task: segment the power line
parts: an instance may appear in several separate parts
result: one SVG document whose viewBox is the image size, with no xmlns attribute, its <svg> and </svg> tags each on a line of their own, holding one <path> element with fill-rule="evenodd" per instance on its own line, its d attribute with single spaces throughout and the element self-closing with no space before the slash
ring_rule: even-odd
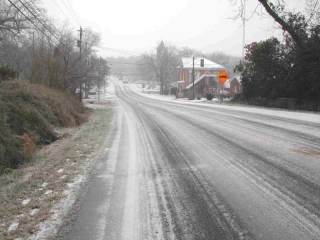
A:
<svg viewBox="0 0 320 240">
<path fill-rule="evenodd" d="M 43 27 L 45 29 L 54 37 L 55 37 L 58 42 L 60 41 L 58 40 L 60 40 L 58 36 L 57 37 L 51 28 L 50 30 L 50 27 L 42 21 L 43 20 L 39 18 L 30 8 L 34 8 L 33 7 L 29 5 L 29 8 L 23 1 L 19 0 L 18 0 L 22 5 L 34 18 L 38 20 L 38 21 Z M 36 11 L 35 9 L 34 11 Z"/>
<path fill-rule="evenodd" d="M 62 13 L 63 16 L 67 19 L 69 19 L 69 17 L 63 9 L 58 3 L 58 1 L 53 1 L 54 4 L 57 8 L 60 13 Z"/>
<path fill-rule="evenodd" d="M 60 31 L 51 23 L 47 24 L 47 23 L 44 25 L 48 26 L 47 30 L 53 35 L 55 35 L 55 37 L 59 42 L 59 38 L 60 39 L 62 35 L 61 31 Z M 53 1 L 53 2 L 58 8 L 61 13 L 67 18 L 68 18 L 68 15 L 64 12 L 60 6 L 57 1 Z M 41 15 L 40 11 L 36 6 L 32 6 L 29 2 L 28 6 L 31 8 L 40 15 Z M 65 46 L 64 42 L 63 44 L 62 42 L 61 44 Z M 57 33 L 57 35 L 54 34 Z M 52 31 L 54 32 L 51 32 Z"/>
<path fill-rule="evenodd" d="M 78 15 L 74 9 L 72 4 L 71 4 L 70 0 L 66 0 L 68 4 L 69 5 L 72 12 L 75 18 L 78 23 L 79 25 L 81 21 L 80 20 Z M 65 0 L 61 0 L 63 1 Z"/>
<path fill-rule="evenodd" d="M 69 1 L 65 2 L 66 1 L 62 0 L 61 1 L 65 7 L 68 12 L 69 9 L 70 14 L 71 12 L 72 17 L 78 25 L 81 25 L 79 18 L 75 12 L 76 11 L 73 9 L 72 5 Z"/>
<path fill-rule="evenodd" d="M 107 58 L 107 63 L 112 65 L 113 64 L 125 65 L 129 65 L 144 66 L 149 64 L 146 63 L 137 63 L 125 62 L 117 61 L 119 62 L 115 61 L 109 61 Z"/>
<path fill-rule="evenodd" d="M 319 0 L 316 0 L 315 4 L 314 5 L 312 10 L 310 11 L 312 11 L 308 20 L 307 19 L 307 23 L 311 23 L 310 22 L 314 16 L 315 14 L 316 9 L 319 3 Z"/>
<path fill-rule="evenodd" d="M 31 25 L 34 25 L 36 29 L 45 35 L 48 39 L 49 40 L 50 40 L 50 36 L 48 36 L 46 32 L 39 28 L 34 22 L 34 21 L 31 20 L 30 17 L 29 17 L 22 11 L 20 9 L 15 3 L 12 2 L 14 1 L 8 0 L 9 3 L 19 12 L 31 23 L 33 24 Z"/>
<path fill-rule="evenodd" d="M 132 54 L 137 54 L 137 52 L 128 50 L 122 49 L 113 48 L 105 46 L 101 46 L 103 47 L 99 47 L 99 49 L 107 50 L 111 50 L 111 51 L 125 54 L 129 54 L 134 55 Z"/>
</svg>

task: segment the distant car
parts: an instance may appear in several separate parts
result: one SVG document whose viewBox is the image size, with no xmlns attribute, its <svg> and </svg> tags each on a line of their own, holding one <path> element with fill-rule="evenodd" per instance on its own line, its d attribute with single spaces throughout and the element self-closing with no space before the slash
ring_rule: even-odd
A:
<svg viewBox="0 0 320 240">
<path fill-rule="evenodd" d="M 123 81 L 124 84 L 128 84 L 129 82 L 126 80 Z"/>
</svg>

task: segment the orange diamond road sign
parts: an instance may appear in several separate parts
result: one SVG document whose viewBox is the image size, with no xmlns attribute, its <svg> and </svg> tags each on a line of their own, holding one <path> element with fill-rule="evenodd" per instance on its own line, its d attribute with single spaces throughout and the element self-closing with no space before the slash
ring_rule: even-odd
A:
<svg viewBox="0 0 320 240">
<path fill-rule="evenodd" d="M 219 82 L 222 87 L 226 81 L 227 81 L 229 77 L 227 71 L 223 70 L 224 71 L 220 71 L 218 75 Z"/>
</svg>

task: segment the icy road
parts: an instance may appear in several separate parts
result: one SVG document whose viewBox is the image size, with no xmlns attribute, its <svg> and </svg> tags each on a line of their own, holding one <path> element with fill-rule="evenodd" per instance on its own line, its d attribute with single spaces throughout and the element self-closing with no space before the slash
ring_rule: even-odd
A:
<svg viewBox="0 0 320 240">
<path fill-rule="evenodd" d="M 242 239 L 281 240 L 320 240 L 320 118 L 319 114 L 289 112 L 245 107 L 232 107 L 217 105 L 195 105 L 149 98 L 130 90 L 128 86 L 116 85 L 117 102 L 115 113 L 117 118 L 113 132 L 113 142 L 106 154 L 98 163 L 92 175 L 73 221 L 63 235 L 61 239 L 76 240 L 96 240 L 201 239 L 207 240 Z"/>
</svg>

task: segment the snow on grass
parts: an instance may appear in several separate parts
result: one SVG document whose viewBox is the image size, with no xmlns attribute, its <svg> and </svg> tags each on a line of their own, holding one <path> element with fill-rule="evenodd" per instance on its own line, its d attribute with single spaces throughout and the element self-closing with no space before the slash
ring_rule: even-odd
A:
<svg viewBox="0 0 320 240">
<path fill-rule="evenodd" d="M 29 237 L 28 240 L 49 239 L 53 238 L 58 232 L 63 223 L 65 218 L 69 213 L 71 209 L 78 197 L 84 184 L 87 182 L 88 175 L 96 159 L 98 159 L 106 147 L 105 144 L 111 123 L 111 110 L 101 110 L 99 109 L 94 119 L 85 126 L 73 140 L 79 143 L 69 151 L 68 157 L 69 161 L 64 161 L 73 168 L 77 168 L 76 175 L 67 182 L 66 182 L 61 194 L 63 197 L 55 204 L 51 210 L 50 217 L 39 225 L 39 231 L 35 234 Z M 59 178 L 67 179 L 68 170 L 67 167 L 61 168 L 56 172 L 59 174 L 65 173 Z M 47 190 L 47 193 L 52 190 Z M 79 157 L 83 156 L 80 160 Z M 77 163 L 75 166 L 75 160 Z M 34 213 L 38 215 L 38 212 Z"/>
<path fill-rule="evenodd" d="M 70 185 L 69 189 L 64 191 L 64 192 L 67 197 L 54 206 L 52 210 L 51 209 L 52 214 L 50 218 L 46 221 L 40 224 L 39 229 L 40 227 L 40 231 L 36 234 L 29 237 L 28 240 L 35 240 L 48 239 L 53 236 L 57 234 L 58 230 L 63 223 L 64 217 L 66 217 L 71 208 L 76 200 L 79 192 L 86 179 L 86 176 L 83 176 L 79 175 Z"/>
<path fill-rule="evenodd" d="M 34 160 L 29 164 L 0 177 L 0 216 L 0 239 L 46 239 L 50 235 L 52 240 L 62 222 L 63 218 L 71 207 L 79 191 L 79 187 L 85 180 L 91 166 L 98 157 L 98 154 L 103 153 L 106 147 L 105 142 L 111 125 L 112 115 L 111 103 L 103 109 L 93 110 L 89 121 L 79 128 L 75 128 L 65 137 L 41 149 Z"/>
<path fill-rule="evenodd" d="M 40 209 L 38 208 L 33 208 L 35 209 L 31 209 L 29 213 L 31 215 L 29 216 L 34 216 L 39 213 Z"/>
<path fill-rule="evenodd" d="M 24 206 L 28 205 L 31 201 L 31 200 L 29 197 L 28 199 L 24 199 L 22 202 L 23 207 Z"/>
<path fill-rule="evenodd" d="M 13 232 L 17 230 L 19 226 L 19 222 L 17 219 L 15 222 L 11 223 L 8 229 L 8 233 L 9 233 Z"/>
<path fill-rule="evenodd" d="M 241 106 L 237 105 L 223 104 L 219 104 L 218 98 L 211 101 L 207 101 L 206 99 L 196 100 L 190 100 L 185 98 L 177 99 L 173 96 L 166 96 L 155 94 L 144 94 L 140 85 L 135 84 L 131 84 L 130 89 L 142 96 L 163 101 L 182 104 L 212 108 L 226 110 L 239 111 L 249 113 L 260 114 L 268 116 L 271 116 L 283 118 L 303 121 L 315 123 L 320 123 L 320 114 L 316 113 L 301 111 L 296 111 L 280 109 L 262 107 L 258 107 L 245 105 Z"/>
</svg>

